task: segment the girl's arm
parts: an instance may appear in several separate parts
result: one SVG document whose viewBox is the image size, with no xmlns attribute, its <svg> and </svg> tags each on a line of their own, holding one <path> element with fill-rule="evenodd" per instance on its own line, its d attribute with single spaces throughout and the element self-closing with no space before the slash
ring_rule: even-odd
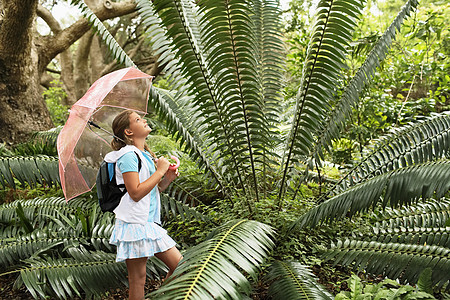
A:
<svg viewBox="0 0 450 300">
<path fill-rule="evenodd" d="M 169 169 L 162 180 L 161 181 L 158 185 L 159 189 L 159 191 L 163 191 L 169 186 L 172 181 L 176 179 L 179 175 L 178 169 L 173 170 Z"/>
<path fill-rule="evenodd" d="M 140 184 L 139 176 L 138 172 L 127 172 L 122 174 L 126 189 L 128 193 L 133 200 L 137 202 L 141 200 L 145 196 L 159 183 L 167 171 L 170 164 L 166 158 L 162 157 L 158 159 L 157 168 L 155 172 L 146 180 Z"/>
</svg>

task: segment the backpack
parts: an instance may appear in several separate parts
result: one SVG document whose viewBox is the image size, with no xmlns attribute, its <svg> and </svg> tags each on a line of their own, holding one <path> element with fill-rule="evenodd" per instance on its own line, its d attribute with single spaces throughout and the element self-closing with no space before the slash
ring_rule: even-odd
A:
<svg viewBox="0 0 450 300">
<path fill-rule="evenodd" d="M 118 206 L 123 195 L 127 192 L 124 184 L 117 184 L 116 179 L 115 169 L 116 163 L 108 163 L 105 161 L 103 161 L 100 166 L 96 179 L 97 193 L 98 198 L 100 207 L 103 212 L 112 212 Z M 135 153 L 138 158 L 138 171 L 140 171 L 142 166 L 141 160 L 138 154 L 135 151 Z M 110 167 L 113 170 L 110 173 Z"/>
</svg>

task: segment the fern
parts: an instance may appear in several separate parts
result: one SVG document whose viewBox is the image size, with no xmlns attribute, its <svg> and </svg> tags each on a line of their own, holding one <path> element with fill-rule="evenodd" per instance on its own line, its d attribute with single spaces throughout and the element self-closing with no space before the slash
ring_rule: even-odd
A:
<svg viewBox="0 0 450 300">
<path fill-rule="evenodd" d="M 396 243 L 383 243 L 371 241 L 348 240 L 338 241 L 327 253 L 326 258 L 333 260 L 334 264 L 342 264 L 347 265 L 351 263 L 355 263 L 357 267 L 373 274 L 382 274 L 390 278 L 399 278 L 410 283 L 416 283 L 422 270 L 429 267 L 433 270 L 433 283 L 442 286 L 450 280 L 447 275 L 450 271 L 449 263 L 450 249 L 444 247 L 424 245 Z"/>
<path fill-rule="evenodd" d="M 273 232 L 269 226 L 254 221 L 237 220 L 227 223 L 217 229 L 214 235 L 207 240 L 189 249 L 183 254 L 183 258 L 170 280 L 166 282 L 160 289 L 151 294 L 158 299 L 203 299 L 230 298 L 234 299 L 242 297 L 241 292 L 248 294 L 251 289 L 248 281 L 241 271 L 255 278 L 257 274 L 258 266 L 268 254 L 274 245 L 270 237 Z M 220 280 L 211 280 L 211 278 L 220 278 Z"/>
<path fill-rule="evenodd" d="M 366 156 L 349 172 L 325 194 L 321 197 L 320 201 L 333 192 L 346 189 L 351 186 L 377 175 L 391 171 L 400 168 L 443 158 L 450 149 L 450 114 L 444 113 L 426 119 L 415 124 L 405 126 L 386 137 L 381 140 L 377 147 Z"/>
<path fill-rule="evenodd" d="M 268 295 L 274 299 L 335 299 L 324 287 L 317 283 L 317 279 L 307 267 L 297 262 L 289 261 L 286 262 L 282 261 L 275 261 L 270 267 L 269 272 L 266 277 L 267 282 L 273 282 L 269 287 Z"/>
<path fill-rule="evenodd" d="M 358 212 L 365 211 L 379 204 L 383 207 L 389 206 L 396 207 L 403 205 L 407 205 L 420 198 L 427 199 L 433 196 L 440 198 L 450 189 L 450 181 L 448 181 L 448 174 L 450 174 L 450 161 L 445 160 L 416 165 L 395 170 L 378 176 L 352 187 L 321 204 L 313 208 L 299 218 L 291 227 L 311 225 L 315 225 L 320 222 L 337 218 L 341 218 L 346 215 L 351 216 Z M 403 189 L 406 183 L 408 184 L 408 190 Z"/>
<path fill-rule="evenodd" d="M 403 227 L 408 228 L 423 227 L 427 228 L 432 227 L 444 227 L 450 225 L 445 222 L 450 219 L 450 199 L 442 198 L 438 200 L 431 199 L 425 203 L 418 203 L 413 207 L 403 207 L 400 209 L 395 209 L 387 208 L 382 211 L 378 211 L 374 213 L 375 228 L 391 229 Z"/>
<path fill-rule="evenodd" d="M 432 271 L 433 275 L 430 279 L 433 285 L 443 286 L 449 279 L 445 275 L 449 270 L 450 238 L 448 234 L 450 227 L 442 227 L 442 218 L 428 218 L 421 220 L 421 216 L 426 216 L 425 211 L 431 216 L 435 215 L 439 216 L 444 211 L 450 213 L 449 203 L 443 199 L 443 201 L 434 200 L 427 203 L 419 203 L 410 208 L 399 210 L 387 208 L 385 212 L 379 212 L 379 216 L 371 221 L 371 229 L 367 232 L 353 232 L 351 237 L 338 241 L 329 249 L 325 252 L 325 256 L 336 264 L 350 265 L 354 263 L 356 268 L 364 269 L 375 275 L 382 274 L 390 278 L 399 278 L 413 284 L 417 282 L 418 276 L 428 268 Z M 440 201 L 444 205 L 437 205 Z M 417 227 L 421 225 L 426 227 Z"/>
<path fill-rule="evenodd" d="M 344 66 L 344 61 L 347 55 L 347 47 L 350 41 L 363 5 L 363 1 L 345 0 L 323 0 L 318 3 L 315 23 L 312 30 L 312 34 L 308 48 L 303 70 L 302 81 L 296 97 L 296 105 L 290 133 L 286 142 L 286 148 L 284 152 L 282 171 L 283 172 L 278 195 L 279 205 L 284 192 L 286 183 L 297 172 L 293 166 L 306 159 L 314 144 L 314 137 L 322 128 L 323 117 L 331 108 L 329 104 L 335 92 L 341 70 Z M 311 169 L 311 165 L 306 166 Z"/>
<path fill-rule="evenodd" d="M 6 157 L 0 157 L 0 184 L 4 187 L 9 186 L 13 188 L 16 188 L 15 178 L 23 185 L 27 184 L 34 188 L 38 184 L 44 183 L 50 186 L 53 186 L 59 184 L 58 169 L 58 160 L 54 157 L 46 156 L 40 155 L 42 156 L 20 157 L 22 156 Z"/>
</svg>

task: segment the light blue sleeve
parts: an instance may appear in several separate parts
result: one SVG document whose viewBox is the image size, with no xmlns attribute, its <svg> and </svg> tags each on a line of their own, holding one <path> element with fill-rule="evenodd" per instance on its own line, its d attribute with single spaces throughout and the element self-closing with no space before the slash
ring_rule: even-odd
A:
<svg viewBox="0 0 450 300">
<path fill-rule="evenodd" d="M 137 156 L 135 152 L 127 152 L 127 153 L 120 157 L 117 162 L 117 165 L 121 173 L 132 172 L 138 172 L 138 160 Z"/>
</svg>

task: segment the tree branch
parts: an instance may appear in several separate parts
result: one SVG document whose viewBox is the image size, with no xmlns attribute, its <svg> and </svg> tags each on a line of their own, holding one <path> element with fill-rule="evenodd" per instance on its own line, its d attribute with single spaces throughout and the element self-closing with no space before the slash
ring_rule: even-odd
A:
<svg viewBox="0 0 450 300">
<path fill-rule="evenodd" d="M 63 30 L 62 29 L 59 23 L 53 16 L 51 12 L 46 8 L 41 5 L 38 5 L 37 10 L 37 16 L 41 17 L 55 35 L 61 32 Z"/>
<path fill-rule="evenodd" d="M 42 72 L 54 57 L 65 50 L 87 32 L 91 28 L 88 22 L 85 18 L 81 18 L 69 27 L 61 31 L 54 36 L 43 40 L 39 50 L 39 68 Z M 108 5 L 102 5 L 96 10 L 94 12 L 101 21 L 125 15 L 134 12 L 136 9 L 136 4 L 134 0 L 126 0 L 128 1 L 116 2 L 108 2 Z"/>
</svg>

